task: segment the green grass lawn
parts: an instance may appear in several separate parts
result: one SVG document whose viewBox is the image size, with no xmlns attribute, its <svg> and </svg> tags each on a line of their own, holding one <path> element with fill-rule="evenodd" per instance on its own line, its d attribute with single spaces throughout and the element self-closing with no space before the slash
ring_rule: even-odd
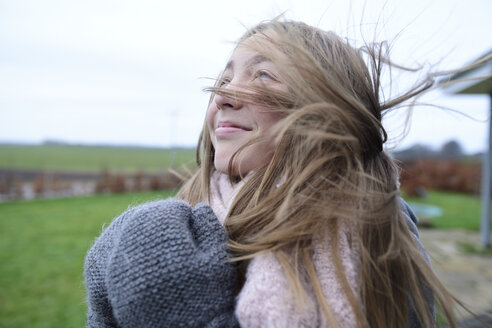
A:
<svg viewBox="0 0 492 328">
<path fill-rule="evenodd" d="M 138 204 L 148 200 L 169 197 L 169 192 L 94 196 L 51 200 L 43 200 L 0 203 L 0 328 L 37 327 L 55 328 L 84 327 L 86 310 L 83 277 L 83 264 L 85 255 L 97 235 L 101 233 L 103 225 L 108 223 L 132 204 Z"/>
<path fill-rule="evenodd" d="M 184 165 L 193 165 L 195 161 L 195 150 L 179 148 L 173 149 L 126 147 L 82 146 L 60 145 L 0 145 L 0 168 L 11 169 L 64 171 L 87 172 L 98 172 L 105 168 L 125 172 L 133 172 L 137 170 L 152 172 L 165 170 L 171 167 L 178 168 Z"/>
<path fill-rule="evenodd" d="M 446 229 L 460 228 L 462 229 L 478 231 L 480 227 L 480 219 L 481 207 L 480 198 L 476 196 L 460 194 L 444 192 L 429 191 L 426 199 L 403 197 L 409 202 L 432 205 L 440 207 L 443 211 L 441 216 L 431 218 L 430 221 L 435 228 Z"/>
<path fill-rule="evenodd" d="M 170 192 L 106 195 L 49 200 L 41 200 L 0 203 L 0 328 L 28 327 L 32 328 L 83 327 L 85 323 L 86 306 L 85 301 L 85 288 L 83 282 L 83 265 L 85 254 L 95 239 L 101 232 L 103 227 L 132 204 L 136 205 L 145 201 L 169 196 Z M 408 198 L 408 200 L 440 206 L 443 210 L 443 216 L 435 219 L 435 226 L 441 228 L 459 228 L 477 230 L 479 225 L 479 200 L 475 197 L 464 195 L 436 192 L 430 192 L 426 200 Z"/>
</svg>

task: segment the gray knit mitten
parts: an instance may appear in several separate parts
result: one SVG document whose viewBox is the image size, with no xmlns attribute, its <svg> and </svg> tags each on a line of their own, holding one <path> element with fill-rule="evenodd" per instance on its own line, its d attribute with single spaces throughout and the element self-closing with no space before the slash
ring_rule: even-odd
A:
<svg viewBox="0 0 492 328">
<path fill-rule="evenodd" d="M 119 217 L 103 232 L 87 255 L 85 266 L 86 283 L 89 307 L 88 322 L 91 327 L 227 327 L 237 327 L 237 322 L 234 313 L 234 300 L 236 289 L 236 266 L 228 261 L 229 257 L 225 246 L 227 239 L 226 233 L 209 206 L 199 204 L 194 210 L 185 201 L 173 200 L 165 200 L 145 204 L 127 211 Z"/>
</svg>

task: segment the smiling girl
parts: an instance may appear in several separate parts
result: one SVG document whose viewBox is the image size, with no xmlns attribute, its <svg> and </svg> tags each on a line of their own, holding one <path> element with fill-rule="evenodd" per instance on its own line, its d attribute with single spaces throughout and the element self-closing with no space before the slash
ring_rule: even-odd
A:
<svg viewBox="0 0 492 328">
<path fill-rule="evenodd" d="M 277 20 L 251 28 L 239 41 L 215 86 L 208 89 L 212 93 L 197 150 L 198 170 L 182 187 L 175 200 L 155 202 L 132 209 L 116 219 L 96 242 L 85 261 L 89 304 L 89 324 L 101 327 L 106 322 L 123 327 L 207 326 L 276 327 L 430 327 L 435 325 L 434 302 L 438 303 L 452 325 L 454 299 L 441 284 L 431 269 L 416 228 L 416 218 L 399 195 L 397 166 L 382 148 L 388 136 L 381 122 L 383 113 L 414 99 L 432 86 L 434 82 L 430 74 L 415 87 L 393 99 L 384 99 L 381 90 L 381 70 L 389 61 L 384 55 L 384 44 L 374 43 L 358 49 L 336 35 L 301 23 Z"/>
<path fill-rule="evenodd" d="M 242 146 L 256 138 L 266 137 L 266 140 L 255 142 L 245 149 L 237 160 L 237 167 L 232 172 L 245 174 L 265 165 L 270 161 L 274 147 L 274 143 L 270 135 L 272 127 L 280 119 L 280 115 L 261 104 L 250 103 L 240 98 L 230 97 L 225 94 L 216 94 L 210 104 L 207 112 L 206 121 L 207 127 L 214 150 L 214 165 L 217 171 L 227 174 L 230 160 L 233 154 Z M 235 86 L 265 86 L 279 91 L 288 92 L 287 86 L 279 81 L 277 69 L 271 61 L 248 48 L 248 41 L 237 47 L 227 65 L 219 84 L 220 89 L 230 89 L 234 90 Z M 236 92 L 242 92 L 239 87 Z"/>
</svg>

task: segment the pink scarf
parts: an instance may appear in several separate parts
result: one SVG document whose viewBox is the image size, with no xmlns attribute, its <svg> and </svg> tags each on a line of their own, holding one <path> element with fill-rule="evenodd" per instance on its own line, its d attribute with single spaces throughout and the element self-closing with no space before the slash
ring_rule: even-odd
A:
<svg viewBox="0 0 492 328">
<path fill-rule="evenodd" d="M 214 171 L 210 183 L 211 200 L 210 205 L 217 217 L 221 223 L 223 225 L 229 210 L 235 197 L 241 188 L 244 184 L 248 177 L 235 184 L 231 184 L 229 177 L 225 174 L 219 173 L 218 171 Z"/>
<path fill-rule="evenodd" d="M 259 327 L 329 327 L 313 292 L 309 292 L 307 301 L 300 306 L 296 301 L 289 287 L 288 280 L 280 263 L 272 252 L 254 257 L 247 268 L 246 281 L 237 298 L 236 310 L 235 312 L 241 327 L 249 328 Z M 335 269 L 329 259 L 332 252 L 329 235 L 315 236 L 313 260 L 321 287 L 326 300 L 331 308 L 340 327 L 356 327 L 355 317 L 349 302 L 336 276 Z M 211 181 L 211 206 L 219 220 L 223 224 L 235 196 L 244 184 L 244 180 L 236 184 L 231 184 L 227 175 L 214 172 Z M 341 229 L 345 232 L 340 233 L 339 238 L 340 255 L 345 273 L 349 283 L 355 295 L 358 295 L 357 285 L 359 266 L 359 253 L 356 247 L 350 243 L 348 229 Z"/>
</svg>

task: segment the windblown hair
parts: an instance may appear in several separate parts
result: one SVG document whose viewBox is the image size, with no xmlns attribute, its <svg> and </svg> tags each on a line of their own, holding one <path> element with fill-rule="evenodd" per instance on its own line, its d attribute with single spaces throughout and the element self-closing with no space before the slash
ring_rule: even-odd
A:
<svg viewBox="0 0 492 328">
<path fill-rule="evenodd" d="M 281 81 L 290 89 L 288 95 L 262 86 L 240 92 L 217 86 L 209 88 L 212 94 L 221 94 L 264 106 L 278 112 L 282 117 L 270 133 L 276 144 L 271 160 L 255 171 L 240 190 L 228 214 L 225 225 L 230 237 L 230 248 L 243 264 L 256 255 L 272 251 L 281 263 L 297 296 L 300 301 L 308 288 L 313 291 L 330 326 L 337 327 L 336 316 L 325 300 L 315 271 L 312 256 L 314 236 L 321 232 L 329 235 L 334 251 L 330 259 L 336 270 L 338 279 L 350 303 L 359 327 L 400 327 L 408 323 L 409 311 L 415 311 L 422 326 L 432 327 L 435 321 L 426 296 L 431 291 L 451 326 L 455 324 L 453 310 L 456 301 L 440 282 L 413 240 L 401 207 L 399 194 L 398 169 L 394 162 L 382 149 L 388 137 L 381 122 L 384 112 L 411 101 L 433 86 L 435 75 L 429 74 L 410 90 L 392 99 L 382 99 L 381 80 L 383 66 L 396 67 L 388 60 L 386 43 L 374 43 L 358 48 L 334 34 L 297 22 L 275 20 L 252 28 L 238 42 L 249 40 L 248 46 L 273 62 L 279 72 Z M 214 170 L 214 150 L 206 123 L 200 137 L 197 152 L 198 171 L 183 186 L 177 196 L 194 204 L 209 199 L 211 176 Z M 355 294 L 344 274 L 336 236 L 346 232 L 360 251 L 359 281 Z M 236 152 L 229 164 L 231 180 L 240 178 L 232 170 L 237 154 L 258 140 L 252 140 Z M 306 287 L 305 275 L 310 286 Z"/>
</svg>

